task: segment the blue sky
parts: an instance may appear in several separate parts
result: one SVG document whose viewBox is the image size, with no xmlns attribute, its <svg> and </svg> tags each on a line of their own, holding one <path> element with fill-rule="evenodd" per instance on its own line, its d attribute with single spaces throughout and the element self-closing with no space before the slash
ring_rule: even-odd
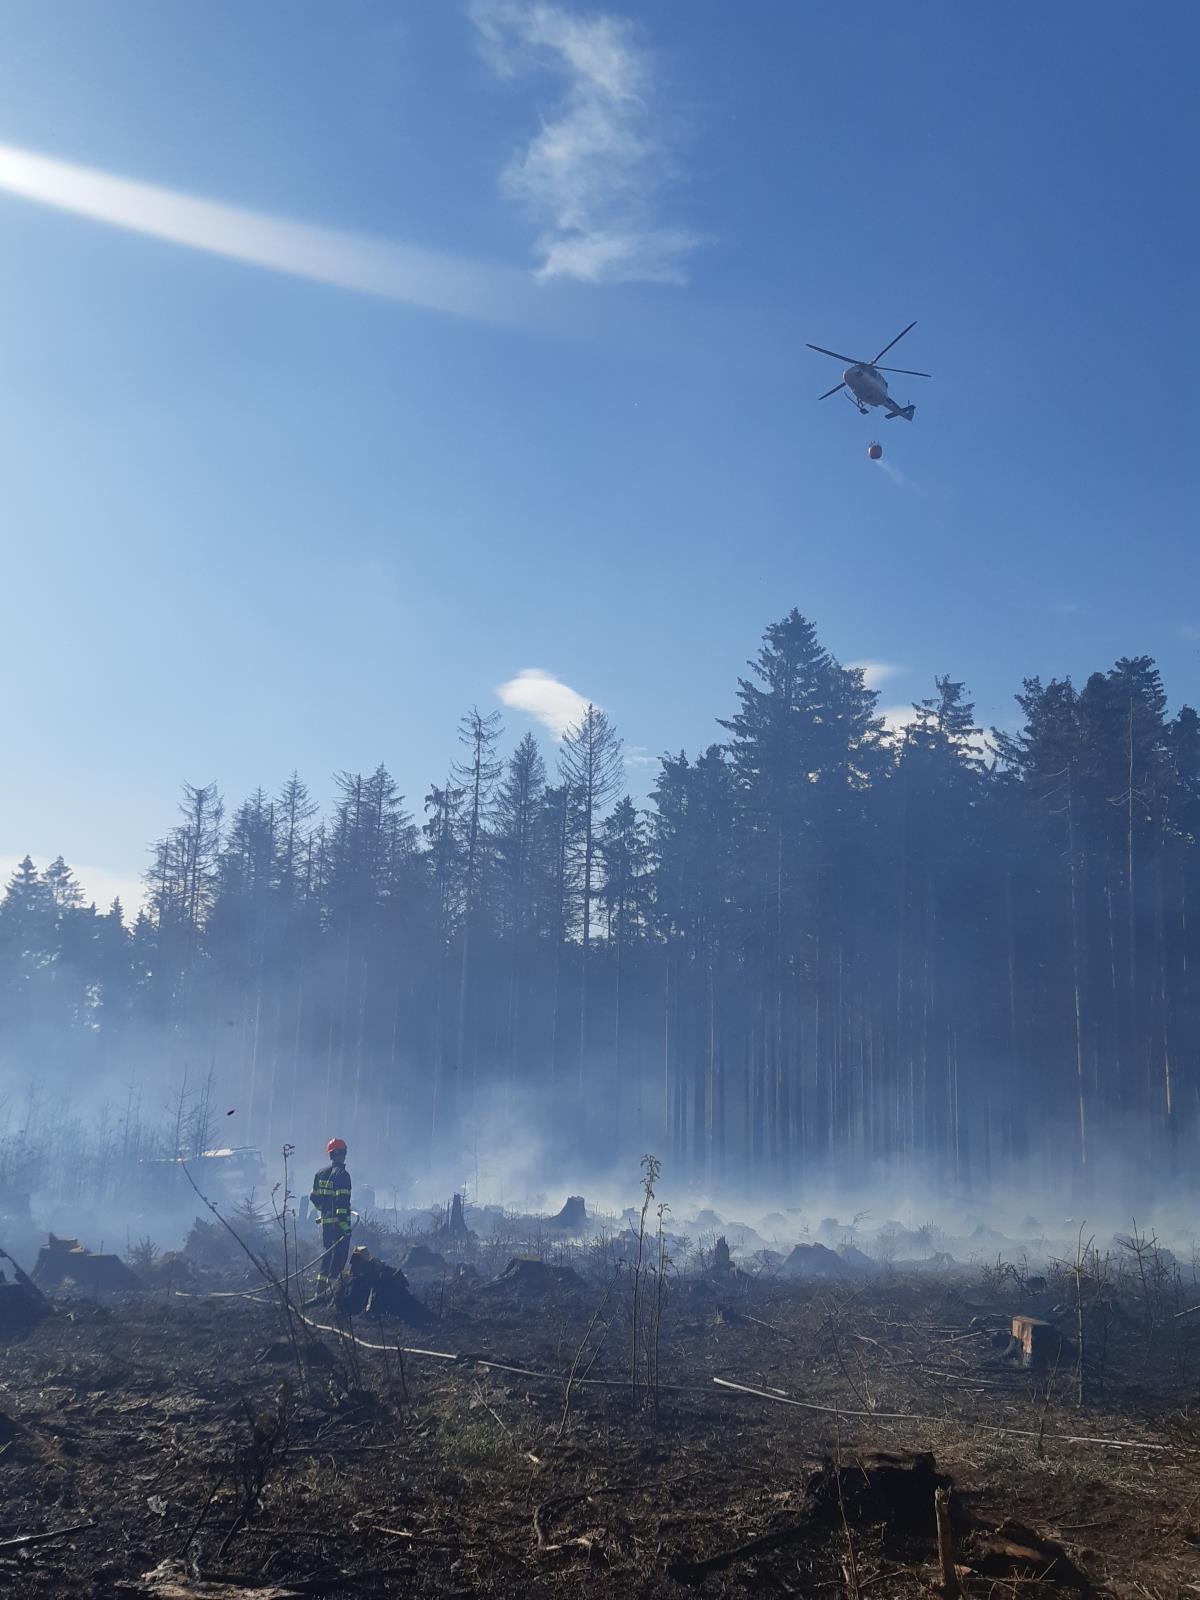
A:
<svg viewBox="0 0 1200 1600">
<path fill-rule="evenodd" d="M 334 770 L 390 765 L 414 808 L 447 766 L 461 712 L 506 700 L 508 742 L 567 713 L 581 695 L 607 709 L 632 749 L 631 786 L 644 793 L 649 755 L 710 742 L 765 624 L 798 605 L 841 660 L 871 662 L 888 708 L 927 693 L 935 671 L 966 679 L 984 722 L 1008 722 L 1023 673 L 1084 675 L 1126 652 L 1157 656 L 1174 704 L 1200 694 L 1196 436 L 1195 8 L 727 4 L 604 6 L 380 0 L 5 0 L 0 6 L 0 427 L 5 594 L 0 653 L 9 689 L 0 857 L 67 855 L 99 895 L 137 878 L 147 842 L 170 824 L 179 782 L 217 780 L 229 802 L 298 768 L 324 800 Z M 869 356 L 915 316 L 920 321 L 893 358 L 936 375 L 892 385 L 919 407 L 914 425 L 859 418 L 840 397 L 815 404 L 839 374 L 806 340 Z"/>
</svg>

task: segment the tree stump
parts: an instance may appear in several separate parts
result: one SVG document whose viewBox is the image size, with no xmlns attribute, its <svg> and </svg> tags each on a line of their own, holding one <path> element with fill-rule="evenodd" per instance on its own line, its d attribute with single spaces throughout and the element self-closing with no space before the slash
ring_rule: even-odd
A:
<svg viewBox="0 0 1200 1600">
<path fill-rule="evenodd" d="M 1013 1316 L 1011 1328 L 1013 1340 L 1020 1346 L 1021 1360 L 1023 1366 L 1032 1370 L 1040 1370 L 1053 1365 L 1060 1358 L 1063 1348 L 1063 1336 L 1054 1325 L 1042 1319 L 1026 1315 Z"/>
<path fill-rule="evenodd" d="M 47 1245 L 40 1248 L 38 1258 L 31 1275 L 33 1282 L 43 1289 L 59 1288 L 69 1283 L 82 1290 L 120 1290 L 141 1289 L 141 1282 L 121 1258 L 112 1254 L 94 1254 L 76 1240 L 57 1238 L 51 1234 Z"/>
<path fill-rule="evenodd" d="M 558 1214 L 549 1220 L 549 1225 L 559 1230 L 572 1233 L 583 1233 L 589 1225 L 584 1197 L 580 1196 L 570 1196 Z"/>
</svg>

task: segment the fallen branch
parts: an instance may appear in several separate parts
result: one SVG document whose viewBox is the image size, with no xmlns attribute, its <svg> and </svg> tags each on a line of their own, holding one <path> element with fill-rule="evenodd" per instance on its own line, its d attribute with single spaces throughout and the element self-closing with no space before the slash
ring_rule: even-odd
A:
<svg viewBox="0 0 1200 1600">
<path fill-rule="evenodd" d="M 371 1523 L 371 1531 L 390 1537 L 418 1543 L 428 1549 L 459 1549 L 464 1541 L 447 1539 L 444 1533 L 437 1530 L 413 1531 L 393 1528 Z"/>
<path fill-rule="evenodd" d="M 488 1369 L 560 1385 L 564 1385 L 570 1380 L 561 1373 L 546 1372 L 500 1363 L 480 1355 L 465 1353 L 455 1359 L 465 1362 L 470 1362 Z M 617 1389 L 629 1389 L 628 1380 L 579 1377 L 572 1380 L 572 1387 L 590 1386 Z M 687 1393 L 711 1393 L 707 1386 L 671 1384 L 660 1383 L 658 1387 L 662 1392 Z"/>
<path fill-rule="evenodd" d="M 387 1354 L 392 1354 L 398 1349 L 405 1355 L 456 1362 L 466 1359 L 455 1353 L 441 1352 L 424 1349 L 394 1346 L 371 1343 L 352 1333 L 336 1326 L 319 1324 L 300 1313 L 300 1320 L 311 1329 L 328 1333 L 353 1343 L 362 1348 Z"/>
<path fill-rule="evenodd" d="M 25 1535 L 0 1541 L 0 1551 L 23 1548 L 45 1543 L 93 1528 L 98 1525 L 93 1519 L 85 1522 L 49 1532 Z"/>
<path fill-rule="evenodd" d="M 183 1560 L 189 1548 L 199 1532 L 218 1493 L 222 1480 L 218 1477 L 214 1482 L 213 1486 L 184 1543 L 177 1553 L 175 1560 Z"/>
<path fill-rule="evenodd" d="M 795 1337 L 777 1326 L 730 1305 L 722 1304 L 718 1308 L 722 1317 L 731 1322 L 745 1322 L 762 1328 L 788 1343 L 794 1345 L 798 1343 Z"/>
<path fill-rule="evenodd" d="M 676 1582 L 699 1583 L 709 1575 L 745 1559 L 779 1548 L 803 1532 L 808 1526 L 807 1520 L 800 1520 L 793 1526 L 759 1535 L 745 1542 L 698 1561 L 678 1559 L 668 1564 L 667 1575 Z"/>
<path fill-rule="evenodd" d="M 286 1455 L 295 1454 L 319 1454 L 324 1453 L 351 1454 L 393 1451 L 400 1447 L 400 1440 L 389 1443 L 359 1443 L 347 1442 L 332 1433 L 328 1438 L 307 1443 L 287 1447 L 279 1453 Z"/>
<path fill-rule="evenodd" d="M 330 1334 L 368 1350 L 390 1355 L 398 1349 L 401 1354 L 481 1367 L 486 1369 L 564 1386 L 569 1382 L 573 1388 L 587 1386 L 623 1389 L 628 1387 L 627 1380 L 574 1377 L 559 1373 L 539 1371 L 497 1361 L 481 1354 L 469 1352 L 442 1352 L 419 1348 L 376 1344 L 337 1326 L 317 1323 L 300 1313 L 300 1320 L 309 1328 Z M 711 1392 L 705 1385 L 659 1384 L 660 1390 L 678 1393 L 706 1394 Z"/>
<path fill-rule="evenodd" d="M 1010 1436 L 1038 1439 L 1038 1431 L 997 1426 L 966 1419 L 909 1413 L 887 1413 L 867 1411 L 854 1411 L 798 1400 L 781 1392 L 761 1389 L 717 1377 L 712 1380 L 718 1386 L 786 1406 L 843 1417 L 853 1417 L 879 1421 L 911 1421 L 940 1426 L 955 1425 L 968 1429 Z M 1194 1455 L 1200 1452 L 1180 1450 L 1172 1446 L 1135 1441 L 1071 1435 L 1051 1434 L 1046 1438 L 1065 1443 Z"/>
<path fill-rule="evenodd" d="M 512 1433 L 508 1426 L 487 1400 L 482 1391 L 482 1386 L 477 1383 L 474 1387 L 474 1393 L 479 1402 L 489 1413 L 502 1429 L 509 1439 L 512 1440 Z"/>
</svg>

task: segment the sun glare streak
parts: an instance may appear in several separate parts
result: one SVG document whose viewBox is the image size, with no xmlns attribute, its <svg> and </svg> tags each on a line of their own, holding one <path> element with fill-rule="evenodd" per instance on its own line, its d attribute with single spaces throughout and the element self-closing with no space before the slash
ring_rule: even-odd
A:
<svg viewBox="0 0 1200 1600">
<path fill-rule="evenodd" d="M 0 144 L 0 191 L 91 220 L 270 271 L 433 310 L 502 323 L 533 320 L 538 292 L 521 270 L 471 262 L 427 250 L 270 215 L 174 191 Z"/>
</svg>

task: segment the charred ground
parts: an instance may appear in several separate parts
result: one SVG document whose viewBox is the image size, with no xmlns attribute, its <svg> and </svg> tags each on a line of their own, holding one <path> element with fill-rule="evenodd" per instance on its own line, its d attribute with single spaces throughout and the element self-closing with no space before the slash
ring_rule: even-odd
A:
<svg viewBox="0 0 1200 1600">
<path fill-rule="evenodd" d="M 353 1323 L 279 1299 L 232 1246 L 202 1232 L 184 1256 L 139 1262 L 146 1289 L 88 1296 L 63 1286 L 37 1325 L 9 1330 L 0 1346 L 0 1578 L 24 1596 L 371 1596 L 923 1594 L 940 1583 L 933 1492 L 949 1485 L 955 1579 L 969 1595 L 1102 1591 L 1119 1596 L 1179 1597 L 1195 1592 L 1200 1561 L 1200 1315 L 1180 1317 L 1133 1260 L 1112 1273 L 1097 1258 L 1032 1276 L 1017 1266 L 880 1271 L 826 1281 L 796 1281 L 769 1264 L 751 1274 L 702 1251 L 688 1271 L 658 1271 L 657 1240 L 644 1238 L 640 1273 L 630 1235 L 570 1241 L 541 1226 L 521 1238 L 434 1237 L 410 1262 L 410 1283 L 435 1320 L 419 1332 L 377 1315 Z M 1030 1372 L 1007 1341 L 1013 1316 L 1023 1312 L 1050 1324 L 1044 1364 Z M 413 1241 L 376 1236 L 376 1248 L 400 1260 Z M 1082 1403 L 1077 1328 L 1080 1301 L 1085 1314 Z M 46 1542 L 3 1543 L 49 1532 Z"/>
</svg>

